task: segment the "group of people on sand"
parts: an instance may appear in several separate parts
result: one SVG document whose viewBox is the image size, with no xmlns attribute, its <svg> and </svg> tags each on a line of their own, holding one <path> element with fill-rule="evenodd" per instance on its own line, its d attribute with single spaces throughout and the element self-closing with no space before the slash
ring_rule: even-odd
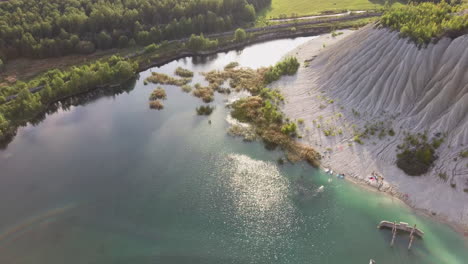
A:
<svg viewBox="0 0 468 264">
<path fill-rule="evenodd" d="M 377 173 L 378 172 L 373 171 L 370 176 L 369 179 L 371 181 L 375 180 L 377 184 L 379 184 L 378 190 L 379 189 L 382 187 L 384 179 L 385 178 Z"/>
</svg>

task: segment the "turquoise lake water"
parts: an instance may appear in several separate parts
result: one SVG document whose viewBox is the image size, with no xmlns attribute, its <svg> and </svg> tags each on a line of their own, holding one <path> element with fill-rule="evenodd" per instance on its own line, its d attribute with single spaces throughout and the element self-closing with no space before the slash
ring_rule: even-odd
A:
<svg viewBox="0 0 468 264">
<path fill-rule="evenodd" d="M 197 116 L 194 109 L 202 104 L 199 99 L 184 93 L 177 87 L 165 86 L 168 98 L 162 111 L 149 110 L 147 98 L 156 85 L 143 85 L 143 80 L 154 71 L 172 74 L 179 65 L 197 73 L 222 68 L 231 61 L 237 61 L 243 66 L 255 68 L 274 64 L 288 51 L 311 38 L 267 42 L 206 58 L 186 58 L 141 73 L 139 79 L 119 91 L 101 91 L 69 100 L 58 111 L 51 111 L 42 122 L 22 128 L 11 144 L 0 153 L 0 263 L 30 264 L 187 263 L 329 263 L 367 264 L 372 257 L 379 264 L 412 263 L 442 263 L 459 264 L 468 263 L 468 241 L 447 226 L 414 213 L 399 201 L 327 175 L 303 163 L 279 165 L 275 161 L 284 155 L 281 151 L 267 151 L 260 142 L 247 143 L 227 135 L 225 95 L 216 95 L 215 110 L 210 117 Z M 408 235 L 397 235 L 395 247 L 390 247 L 391 234 L 390 230 L 379 230 L 375 227 L 383 219 L 417 224 L 426 234 L 424 238 L 415 240 L 412 250 L 407 251 Z M 198 73 L 193 81 L 202 81 Z"/>
</svg>

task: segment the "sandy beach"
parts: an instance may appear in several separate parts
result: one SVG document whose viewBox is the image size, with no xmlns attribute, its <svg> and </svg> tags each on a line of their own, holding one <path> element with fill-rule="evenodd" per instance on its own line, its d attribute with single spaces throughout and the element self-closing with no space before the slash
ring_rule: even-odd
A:
<svg viewBox="0 0 468 264">
<path fill-rule="evenodd" d="M 468 142 L 468 64 L 468 35 L 452 40 L 442 39 L 436 45 L 430 44 L 427 48 L 419 49 L 413 44 L 386 29 L 378 29 L 370 25 L 356 31 L 344 30 L 337 36 L 323 35 L 304 44 L 287 54 L 296 57 L 302 63 L 297 75 L 283 78 L 271 86 L 280 89 L 286 98 L 283 110 L 291 120 L 300 120 L 298 141 L 313 147 L 323 155 L 322 166 L 346 175 L 347 179 L 389 194 L 401 200 L 418 211 L 450 224 L 460 233 L 468 234 L 468 194 L 466 190 L 468 182 L 468 160 L 458 156 Z M 421 176 L 410 177 L 396 166 L 397 145 L 401 143 L 405 131 L 413 133 L 428 131 L 447 133 L 444 142 L 437 152 L 439 157 L 429 172 Z M 354 132 L 374 123 L 394 129 L 395 135 L 374 136 L 364 139 L 362 144 L 355 141 Z M 440 173 L 448 174 L 447 179 L 441 179 Z"/>
</svg>

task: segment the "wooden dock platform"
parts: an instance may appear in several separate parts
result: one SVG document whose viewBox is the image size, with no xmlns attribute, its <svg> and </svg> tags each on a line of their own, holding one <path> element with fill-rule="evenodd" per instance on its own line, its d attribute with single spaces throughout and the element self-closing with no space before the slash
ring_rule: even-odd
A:
<svg viewBox="0 0 468 264">
<path fill-rule="evenodd" d="M 395 227 L 397 231 L 398 230 L 410 233 L 411 235 L 414 231 L 414 234 L 418 235 L 421 239 L 423 237 L 424 233 L 424 232 L 419 229 L 415 227 L 410 226 L 408 223 L 402 222 L 397 223 L 395 222 L 385 221 L 381 221 L 377 227 L 380 229 L 385 228 L 392 229 L 392 231 Z"/>
</svg>

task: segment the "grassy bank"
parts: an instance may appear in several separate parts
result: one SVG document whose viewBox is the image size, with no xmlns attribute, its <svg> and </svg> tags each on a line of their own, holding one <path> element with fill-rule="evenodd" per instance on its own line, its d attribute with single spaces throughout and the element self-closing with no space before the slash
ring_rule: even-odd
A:
<svg viewBox="0 0 468 264">
<path fill-rule="evenodd" d="M 317 15 L 331 13 L 338 13 L 345 12 L 349 10 L 353 10 L 357 11 L 364 10 L 376 10 L 383 7 L 385 3 L 385 1 L 352 0 L 329 1 L 313 0 L 272 0 L 271 6 L 264 9 L 259 17 L 274 18 L 297 17 L 311 15 Z M 402 5 L 397 3 L 394 5 Z"/>
</svg>

